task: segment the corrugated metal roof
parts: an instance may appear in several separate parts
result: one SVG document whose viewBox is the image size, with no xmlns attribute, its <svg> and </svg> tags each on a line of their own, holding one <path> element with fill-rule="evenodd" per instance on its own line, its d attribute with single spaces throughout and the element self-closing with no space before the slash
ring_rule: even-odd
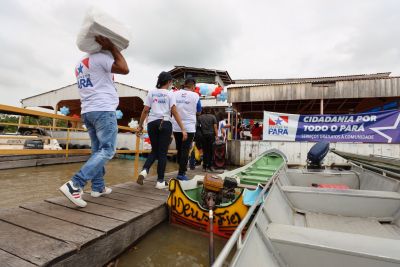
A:
<svg viewBox="0 0 400 267">
<path fill-rule="evenodd" d="M 318 83 L 325 83 L 345 81 L 366 80 L 385 79 L 396 78 L 400 78 L 399 76 L 389 76 L 391 72 L 386 72 L 388 73 L 366 74 L 357 75 L 341 76 L 324 77 L 308 78 L 304 78 L 296 79 L 296 81 L 286 82 L 281 82 L 259 83 L 236 84 L 229 85 L 227 88 L 237 88 L 254 87 L 263 86 L 286 85 L 295 84 Z M 246 80 L 241 80 L 244 81 Z M 250 81 L 252 80 L 247 80 Z"/>
<path fill-rule="evenodd" d="M 190 67 L 184 66 L 176 66 L 171 70 L 169 71 L 174 78 L 178 75 L 182 74 L 179 72 L 195 72 L 204 73 L 210 75 L 219 75 L 223 82 L 227 84 L 229 84 L 233 83 L 233 81 L 228 72 L 224 70 L 211 69 L 205 68 Z"/>
<path fill-rule="evenodd" d="M 50 93 L 55 92 L 68 87 L 76 85 L 78 83 L 72 83 L 74 84 L 67 85 L 60 88 L 59 88 L 45 92 L 35 95 L 25 98 L 21 99 L 20 102 L 22 102 L 22 101 L 36 97 Z M 147 90 L 135 87 L 119 82 L 114 82 L 117 84 L 123 85 L 131 88 L 134 89 L 145 91 L 147 91 Z"/>
</svg>

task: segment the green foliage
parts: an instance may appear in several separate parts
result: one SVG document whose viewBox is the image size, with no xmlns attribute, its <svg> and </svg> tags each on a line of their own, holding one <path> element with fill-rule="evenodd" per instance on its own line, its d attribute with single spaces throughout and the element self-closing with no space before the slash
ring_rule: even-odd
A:
<svg viewBox="0 0 400 267">
<path fill-rule="evenodd" d="M 24 124 L 32 125 L 51 126 L 53 125 L 53 118 L 41 117 L 38 118 L 29 116 L 24 116 L 21 123 Z M 3 114 L 0 114 L 0 122 L 5 123 L 14 123 L 14 124 L 19 122 L 19 116 Z M 5 126 L 4 132 L 9 133 L 14 133 L 16 132 L 18 127 L 10 125 L 11 126 Z M 61 127 L 67 127 L 67 121 L 61 120 L 57 120 L 56 122 L 56 126 Z"/>
</svg>

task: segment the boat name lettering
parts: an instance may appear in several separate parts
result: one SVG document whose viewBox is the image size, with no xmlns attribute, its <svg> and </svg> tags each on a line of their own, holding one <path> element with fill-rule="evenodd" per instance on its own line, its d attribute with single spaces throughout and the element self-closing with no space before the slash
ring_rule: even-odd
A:
<svg viewBox="0 0 400 267">
<path fill-rule="evenodd" d="M 186 217 L 194 219 L 200 222 L 202 221 L 209 222 L 208 213 L 201 210 L 195 210 L 189 202 L 185 204 L 183 198 L 174 196 L 171 202 L 171 210 L 179 215 Z M 215 212 L 213 222 L 219 225 L 223 225 L 225 221 L 229 225 L 238 225 L 241 221 L 240 215 L 236 212 L 230 214 L 229 210 L 225 210 L 222 212 Z"/>
</svg>

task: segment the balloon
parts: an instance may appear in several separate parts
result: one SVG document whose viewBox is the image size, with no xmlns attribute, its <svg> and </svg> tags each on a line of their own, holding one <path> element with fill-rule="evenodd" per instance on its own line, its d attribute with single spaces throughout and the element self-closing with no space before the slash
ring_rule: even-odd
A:
<svg viewBox="0 0 400 267">
<path fill-rule="evenodd" d="M 61 108 L 60 109 L 61 114 L 65 115 L 66 117 L 70 112 L 70 111 L 68 107 L 64 106 Z"/>
<path fill-rule="evenodd" d="M 210 96 L 211 96 L 213 92 L 215 89 L 215 85 L 213 84 L 207 84 L 208 90 L 208 91 L 207 95 Z"/>
<path fill-rule="evenodd" d="M 227 93 L 225 92 L 221 92 L 217 97 L 217 101 L 219 101 L 223 102 L 227 100 Z"/>
<path fill-rule="evenodd" d="M 199 96 L 201 96 L 200 91 L 200 87 L 195 87 L 195 91 L 198 95 L 199 93 Z"/>
<path fill-rule="evenodd" d="M 200 94 L 203 95 L 207 95 L 208 91 L 208 86 L 205 84 L 201 84 L 200 87 Z"/>
<path fill-rule="evenodd" d="M 123 115 L 122 111 L 120 110 L 116 110 L 116 118 L 119 119 L 117 120 L 122 119 Z"/>
</svg>

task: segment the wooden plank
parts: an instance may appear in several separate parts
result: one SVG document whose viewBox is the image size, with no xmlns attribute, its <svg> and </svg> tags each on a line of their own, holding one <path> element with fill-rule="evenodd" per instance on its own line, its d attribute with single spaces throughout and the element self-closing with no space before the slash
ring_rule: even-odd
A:
<svg viewBox="0 0 400 267">
<path fill-rule="evenodd" d="M 72 256 L 57 263 L 53 266 L 63 266 L 61 267 L 69 266 L 73 267 L 78 266 L 105 266 L 109 261 L 122 253 L 137 240 L 154 227 L 167 219 L 167 209 L 163 206 L 153 210 L 148 214 L 135 219 L 135 221 L 126 225 L 126 226 L 115 232 L 96 242 L 92 245 L 82 249 L 80 252 L 73 255 Z"/>
<path fill-rule="evenodd" d="M 53 118 L 63 120 L 67 120 L 77 122 L 81 122 L 80 118 L 76 118 L 62 115 L 55 114 L 44 112 L 38 111 L 22 108 L 20 108 L 12 106 L 0 104 L 0 111 L 4 111 L 17 115 L 33 116 L 42 117 Z"/>
<path fill-rule="evenodd" d="M 166 203 L 165 202 L 165 200 L 163 201 L 140 197 L 135 195 L 121 194 L 122 193 L 113 192 L 113 193 L 106 196 L 105 197 L 117 200 L 128 202 L 140 203 L 141 205 L 154 207 L 154 205 L 158 205 Z"/>
<path fill-rule="evenodd" d="M 51 263 L 61 256 L 66 256 L 70 255 L 76 250 L 76 246 L 42 235 L 2 221 L 0 221 L 0 249 L 1 249 L 18 257 L 37 265 L 42 265 Z"/>
<path fill-rule="evenodd" d="M 157 195 L 166 196 L 170 193 L 169 192 L 168 190 L 160 190 L 152 188 L 146 188 L 145 186 L 141 186 L 135 183 L 125 183 L 123 184 L 115 185 L 115 187 L 124 188 L 130 190 L 140 190 L 143 192 L 156 194 Z"/>
<path fill-rule="evenodd" d="M 44 235 L 69 243 L 75 244 L 80 247 L 102 236 L 104 233 L 61 220 L 57 219 L 21 208 L 15 208 L 11 209 L 4 209 L 0 210 L 0 219 L 7 222 Z"/>
<path fill-rule="evenodd" d="M 165 195 L 161 195 L 144 192 L 142 190 L 134 188 L 128 189 L 126 189 L 122 187 L 118 187 L 112 186 L 113 193 L 114 192 L 118 192 L 116 193 L 131 195 L 141 197 L 143 198 L 157 200 L 162 201 L 166 201 L 167 197 Z"/>
<path fill-rule="evenodd" d="M 118 228 L 122 226 L 125 222 L 118 220 L 96 215 L 79 211 L 58 205 L 43 201 L 41 202 L 27 203 L 20 206 L 25 209 L 26 209 L 42 214 L 69 222 L 89 228 L 101 231 L 107 233 L 114 231 Z"/>
<path fill-rule="evenodd" d="M 87 194 L 83 194 L 83 199 L 88 202 L 88 207 L 90 203 L 94 203 L 102 205 L 119 209 L 124 210 L 131 211 L 144 214 L 144 213 L 148 212 L 157 206 L 144 206 L 139 204 L 141 203 L 130 203 L 122 201 L 112 199 L 108 198 L 94 198 Z"/>
<path fill-rule="evenodd" d="M 119 220 L 126 222 L 128 222 L 141 215 L 140 213 L 134 212 L 118 209 L 112 207 L 100 205 L 93 203 L 91 203 L 84 208 L 80 208 L 76 206 L 67 199 L 63 197 L 52 198 L 46 199 L 47 202 L 63 206 L 77 211 L 102 216 L 108 218 Z"/>
<path fill-rule="evenodd" d="M 37 266 L 20 258 L 13 255 L 2 250 L 0 250 L 0 258 L 1 266 L 6 267 L 30 267 Z"/>
</svg>

